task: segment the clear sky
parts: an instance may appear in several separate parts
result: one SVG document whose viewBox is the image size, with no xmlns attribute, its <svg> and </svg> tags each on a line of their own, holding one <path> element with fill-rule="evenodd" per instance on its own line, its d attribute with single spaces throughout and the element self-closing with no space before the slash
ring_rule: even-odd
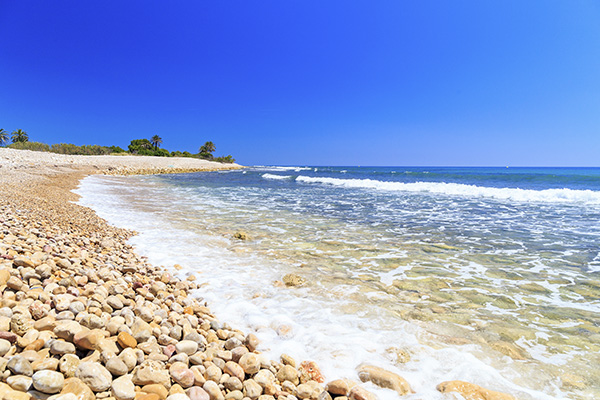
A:
<svg viewBox="0 0 600 400">
<path fill-rule="evenodd" d="M 323 165 L 600 166 L 600 2 L 596 0 L 408 1 L 289 0 L 233 1 L 162 1 L 0 0 L 0 128 L 27 130 L 31 140 L 53 143 L 119 145 L 125 148 L 131 139 L 161 135 L 164 149 L 195 152 L 208 139 L 217 145 L 216 155 L 232 154 L 241 164 Z"/>
</svg>

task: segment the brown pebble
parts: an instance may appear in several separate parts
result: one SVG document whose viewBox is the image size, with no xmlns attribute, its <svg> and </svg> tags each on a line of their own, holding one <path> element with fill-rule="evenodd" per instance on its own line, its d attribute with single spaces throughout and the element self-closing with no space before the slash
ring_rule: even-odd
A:
<svg viewBox="0 0 600 400">
<path fill-rule="evenodd" d="M 26 346 L 24 350 L 31 350 L 38 351 L 44 346 L 45 342 L 46 341 L 42 339 L 38 339 Z"/>
<path fill-rule="evenodd" d="M 134 348 L 137 346 L 137 342 L 135 338 L 133 336 L 126 332 L 122 331 L 117 336 L 117 341 L 120 346 L 124 348 Z"/>
</svg>

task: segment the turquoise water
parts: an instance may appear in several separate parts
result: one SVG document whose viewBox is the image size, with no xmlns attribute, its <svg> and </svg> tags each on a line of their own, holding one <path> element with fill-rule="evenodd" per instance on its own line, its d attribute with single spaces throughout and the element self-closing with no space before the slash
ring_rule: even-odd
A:
<svg viewBox="0 0 600 400">
<path fill-rule="evenodd" d="M 537 168 L 277 167 L 263 166 L 236 171 L 142 177 L 86 179 L 81 189 L 82 203 L 91 206 L 112 223 L 140 231 L 133 244 L 155 264 L 182 264 L 186 273 L 195 273 L 206 286 L 199 292 L 224 319 L 259 333 L 270 344 L 269 353 L 294 352 L 299 356 L 318 360 L 331 380 L 338 375 L 351 377 L 360 362 L 376 363 L 405 376 L 417 393 L 410 398 L 440 398 L 434 386 L 444 380 L 461 379 L 512 394 L 520 399 L 600 398 L 600 325 L 600 168 Z M 308 280 L 307 286 L 294 290 L 272 283 L 287 273 L 297 273 Z M 248 234 L 249 241 L 234 240 L 232 233 L 241 230 Z M 385 391 L 379 391 L 380 398 L 393 398 Z"/>
</svg>

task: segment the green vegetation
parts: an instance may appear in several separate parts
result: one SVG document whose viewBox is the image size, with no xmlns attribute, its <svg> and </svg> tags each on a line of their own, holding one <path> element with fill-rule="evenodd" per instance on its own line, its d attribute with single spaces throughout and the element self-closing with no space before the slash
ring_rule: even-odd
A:
<svg viewBox="0 0 600 400">
<path fill-rule="evenodd" d="M 13 149 L 26 150 L 39 151 L 43 151 L 46 152 L 50 151 L 50 146 L 44 143 L 38 142 L 31 142 L 27 141 L 21 142 L 22 141 L 18 141 L 6 146 Z"/>
<path fill-rule="evenodd" d="M 228 156 L 221 156 L 213 158 L 213 162 L 214 161 L 222 163 L 234 163 L 235 161 L 235 159 L 230 155 L 226 155 Z"/>
<path fill-rule="evenodd" d="M 172 153 L 171 151 L 171 156 L 176 157 L 194 157 L 196 156 L 186 151 L 183 152 L 179 151 L 173 151 Z"/>
<path fill-rule="evenodd" d="M 162 137 L 161 139 L 158 135 L 154 135 L 151 139 L 151 143 L 154 147 L 155 150 L 157 150 L 160 146 L 162 143 Z"/>
<path fill-rule="evenodd" d="M 171 153 L 167 150 L 163 149 L 159 149 L 157 143 L 155 146 L 149 139 L 136 139 L 131 141 L 130 145 L 128 147 L 129 152 L 132 154 L 144 155 L 149 156 L 155 156 L 170 157 Z M 157 135 L 156 137 L 162 142 L 162 140 Z"/>
<path fill-rule="evenodd" d="M 216 148 L 213 142 L 209 141 L 204 144 L 204 145 L 200 147 L 199 152 L 199 156 L 204 159 L 211 160 L 214 158 L 212 154 L 216 149 Z"/>
<path fill-rule="evenodd" d="M 0 129 L 0 146 L 4 146 L 8 141 L 8 132 L 1 128 Z"/>
<path fill-rule="evenodd" d="M 50 151 L 56 153 L 62 154 L 77 155 L 106 155 L 114 153 L 123 153 L 126 151 L 121 148 L 117 146 L 110 146 L 110 147 L 95 145 L 86 145 L 78 146 L 73 144 L 61 143 L 59 144 L 54 144 L 50 147 Z"/>
<path fill-rule="evenodd" d="M 19 129 L 12 132 L 11 137 L 13 143 L 21 142 L 25 142 L 29 141 L 29 139 L 28 134 L 24 131 L 20 129 Z"/>
<path fill-rule="evenodd" d="M 138 139 L 132 140 L 128 146 L 128 151 L 116 146 L 84 145 L 79 146 L 67 143 L 62 143 L 50 145 L 39 142 L 30 142 L 27 132 L 19 129 L 12 132 L 10 137 L 13 142 L 6 147 L 17 149 L 50 152 L 61 154 L 74 155 L 103 155 L 125 153 L 138 155 L 168 157 L 185 157 L 205 159 L 223 163 L 234 163 L 235 159 L 231 155 L 215 157 L 213 155 L 216 149 L 215 143 L 209 141 L 200 147 L 197 155 L 186 151 L 176 151 L 170 152 L 165 149 L 161 149 L 160 146 L 163 142 L 161 136 L 155 135 L 150 139 Z M 8 142 L 9 136 L 7 131 L 0 129 L 0 146 L 4 146 Z"/>
</svg>

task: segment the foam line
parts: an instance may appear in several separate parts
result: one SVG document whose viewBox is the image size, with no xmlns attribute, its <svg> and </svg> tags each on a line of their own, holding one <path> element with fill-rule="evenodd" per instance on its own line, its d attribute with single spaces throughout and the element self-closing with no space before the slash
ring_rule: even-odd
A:
<svg viewBox="0 0 600 400">
<path fill-rule="evenodd" d="M 585 190 L 559 189 L 532 190 L 516 188 L 499 188 L 443 182 L 418 182 L 410 183 L 383 181 L 368 179 L 345 179 L 322 177 L 312 177 L 300 175 L 295 181 L 306 183 L 318 183 L 350 188 L 363 188 L 390 191 L 433 193 L 462 196 L 491 198 L 505 200 L 557 203 L 562 202 L 590 204 L 600 204 L 600 191 Z"/>
</svg>

